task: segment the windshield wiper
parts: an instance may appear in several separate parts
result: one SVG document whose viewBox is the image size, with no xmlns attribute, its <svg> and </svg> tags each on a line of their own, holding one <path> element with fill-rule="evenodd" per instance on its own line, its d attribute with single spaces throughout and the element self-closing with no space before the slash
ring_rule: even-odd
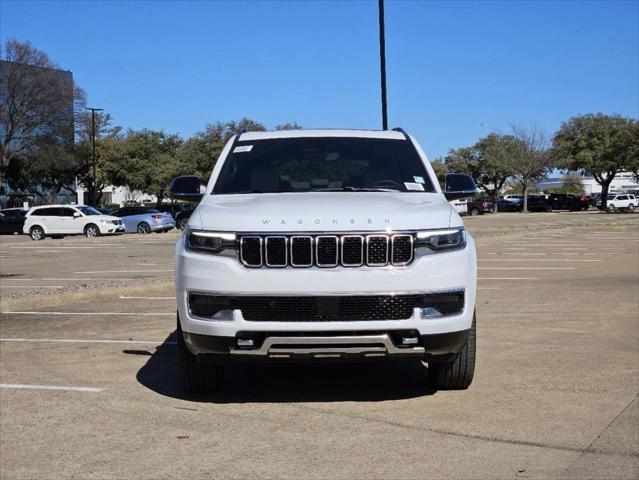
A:
<svg viewBox="0 0 639 480">
<path fill-rule="evenodd" d="M 337 188 L 324 188 L 312 189 L 309 191 L 318 192 L 346 192 L 344 191 L 353 192 L 397 192 L 402 190 L 394 188 L 370 187 L 360 187 L 344 186 Z"/>
</svg>

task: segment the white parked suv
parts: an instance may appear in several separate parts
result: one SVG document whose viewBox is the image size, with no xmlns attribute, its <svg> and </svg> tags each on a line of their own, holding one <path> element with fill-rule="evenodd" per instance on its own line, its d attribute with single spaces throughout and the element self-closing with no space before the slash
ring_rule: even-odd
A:
<svg viewBox="0 0 639 480">
<path fill-rule="evenodd" d="M 610 194 L 607 199 L 607 207 L 608 211 L 613 212 L 620 210 L 626 210 L 632 213 L 638 205 L 638 201 L 634 194 Z M 601 199 L 597 204 L 598 207 L 601 207 Z"/>
<path fill-rule="evenodd" d="M 124 233 L 124 226 L 121 219 L 113 216 L 105 215 L 90 206 L 62 205 L 47 205 L 49 206 L 33 207 L 26 213 L 23 229 L 23 233 L 28 234 L 34 240 L 42 240 L 46 237 L 62 237 L 68 235 L 85 235 L 92 238 L 101 235 Z"/>
<path fill-rule="evenodd" d="M 413 137 L 400 129 L 389 131 L 304 130 L 242 133 L 231 139 L 220 155 L 203 194 L 198 177 L 177 177 L 170 185 L 173 198 L 200 201 L 176 247 L 176 271 L 178 362 L 182 385 L 188 393 L 217 389 L 225 363 L 250 360 L 301 361 L 337 360 L 348 361 L 413 357 L 429 363 L 429 375 L 438 388 L 467 388 L 473 379 L 475 358 L 476 245 L 448 200 L 471 196 L 476 186 L 469 176 L 455 174 L 447 176 L 446 192 L 442 192 L 426 156 Z"/>
</svg>

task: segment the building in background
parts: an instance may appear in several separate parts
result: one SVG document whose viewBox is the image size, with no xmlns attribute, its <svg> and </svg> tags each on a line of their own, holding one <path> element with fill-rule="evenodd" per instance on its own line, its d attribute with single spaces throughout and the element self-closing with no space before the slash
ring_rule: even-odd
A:
<svg viewBox="0 0 639 480">
<path fill-rule="evenodd" d="M 51 68 L 47 68 L 8 61 L 0 59 L 0 152 L 3 157 L 2 167 L 6 167 L 7 177 L 0 185 L 0 206 L 20 205 L 25 201 L 32 203 L 70 203 L 76 200 L 73 185 L 58 186 L 54 189 L 35 184 L 21 189 L 14 184 L 26 183 L 14 180 L 20 176 L 20 160 L 27 158 L 44 144 L 54 144 L 72 147 L 74 143 L 74 86 L 72 72 Z"/>
<path fill-rule="evenodd" d="M 121 207 L 132 204 L 154 204 L 158 201 L 156 196 L 136 191 L 132 191 L 125 187 L 107 186 L 102 191 L 101 204 Z M 77 199 L 77 204 L 84 204 L 88 200 L 87 191 L 85 187 L 79 184 L 76 185 Z"/>
<path fill-rule="evenodd" d="M 615 177 L 610 185 L 609 190 L 610 193 L 616 193 L 634 191 L 639 190 L 639 184 L 632 172 L 620 172 Z M 593 176 L 581 175 L 581 181 L 585 194 L 589 195 L 599 193 L 602 191 L 601 185 L 597 183 Z M 553 188 L 562 188 L 564 181 L 562 177 L 548 177 L 539 183 L 539 188 L 543 191 Z"/>
</svg>

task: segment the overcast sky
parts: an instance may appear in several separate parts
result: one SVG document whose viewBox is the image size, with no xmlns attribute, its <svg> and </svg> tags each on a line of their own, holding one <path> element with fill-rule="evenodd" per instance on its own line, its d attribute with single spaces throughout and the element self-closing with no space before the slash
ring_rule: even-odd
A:
<svg viewBox="0 0 639 480">
<path fill-rule="evenodd" d="M 0 38 L 29 41 L 63 68 L 71 70 L 77 83 L 87 91 L 90 105 L 111 111 L 116 123 L 129 127 L 160 129 L 188 136 L 214 121 L 238 119 L 245 115 L 269 126 L 295 121 L 307 128 L 380 128 L 377 1 L 217 2 L 40 2 L 0 0 Z M 535 125 L 551 133 L 574 114 L 594 112 L 639 116 L 639 1 L 500 2 L 403 2 L 386 0 L 387 53 L 390 126 L 401 126 L 416 135 L 431 158 L 445 154 L 449 148 L 468 145 L 493 130 L 507 131 L 512 123 Z"/>
</svg>

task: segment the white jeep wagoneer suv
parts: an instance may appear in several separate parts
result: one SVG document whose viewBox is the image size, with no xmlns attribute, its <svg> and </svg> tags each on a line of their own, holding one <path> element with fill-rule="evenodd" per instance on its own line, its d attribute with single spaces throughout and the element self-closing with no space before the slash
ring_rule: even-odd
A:
<svg viewBox="0 0 639 480">
<path fill-rule="evenodd" d="M 475 356 L 476 255 L 474 242 L 448 200 L 470 196 L 476 191 L 472 178 L 458 174 L 448 175 L 443 193 L 425 154 L 413 137 L 398 129 L 390 131 L 303 130 L 241 133 L 232 138 L 222 152 L 203 194 L 198 177 L 177 177 L 170 185 L 175 199 L 201 200 L 176 247 L 177 334 L 179 367 L 183 388 L 189 392 L 205 392 L 217 388 L 224 364 L 237 361 L 361 360 L 414 357 L 428 363 L 429 375 L 437 388 L 467 388 L 473 379 Z"/>
</svg>

